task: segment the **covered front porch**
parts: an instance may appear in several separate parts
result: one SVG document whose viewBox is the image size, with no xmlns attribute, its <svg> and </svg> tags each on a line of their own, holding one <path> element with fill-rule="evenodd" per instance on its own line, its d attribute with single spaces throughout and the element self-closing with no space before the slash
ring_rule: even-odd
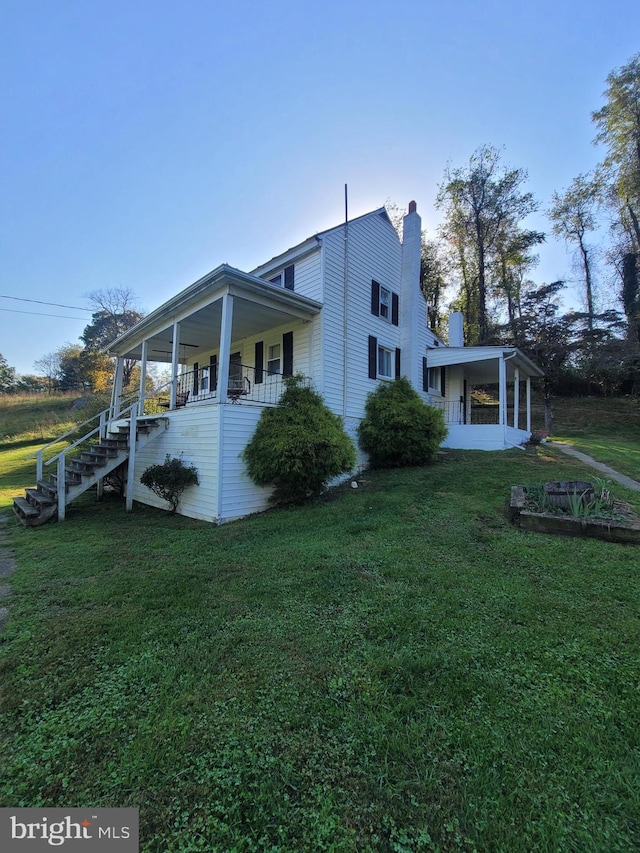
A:
<svg viewBox="0 0 640 853">
<path fill-rule="evenodd" d="M 112 344 L 108 353 L 117 357 L 112 403 L 113 416 L 117 417 L 125 399 L 138 395 L 138 415 L 144 414 L 152 396 L 163 410 L 173 411 L 202 403 L 230 403 L 249 402 L 263 405 L 276 404 L 284 387 L 284 378 L 295 373 L 310 374 L 310 355 L 312 350 L 313 320 L 320 312 L 321 304 L 226 265 L 221 265 L 146 317 Z M 151 363 L 169 367 L 170 379 L 163 387 L 148 391 L 148 371 Z M 136 361 L 140 367 L 138 388 L 124 388 L 125 365 Z"/>
<path fill-rule="evenodd" d="M 448 347 L 428 351 L 427 360 L 428 369 L 437 368 L 445 372 L 446 381 L 442 387 L 444 394 L 441 400 L 432 396 L 431 404 L 443 409 L 448 429 L 448 436 L 442 446 L 460 449 L 498 450 L 521 445 L 531 437 L 531 379 L 543 376 L 543 371 L 516 347 Z M 495 391 L 495 404 L 474 405 L 474 389 L 488 387 Z"/>
</svg>

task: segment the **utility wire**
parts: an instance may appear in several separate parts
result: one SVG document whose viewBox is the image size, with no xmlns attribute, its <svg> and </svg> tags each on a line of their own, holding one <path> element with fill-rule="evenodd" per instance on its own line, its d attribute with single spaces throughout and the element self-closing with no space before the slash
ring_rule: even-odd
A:
<svg viewBox="0 0 640 853">
<path fill-rule="evenodd" d="M 82 308 L 75 306 L 71 306 L 63 304 L 47 302 L 33 299 L 10 296 L 0 294 L 0 298 L 4 298 L 9 299 L 52 306 L 57 307 L 69 308 L 75 310 L 84 311 L 89 313 L 93 313 L 91 309 Z"/>
<path fill-rule="evenodd" d="M 85 318 L 81 318 L 76 316 L 61 315 L 45 313 L 41 312 L 32 312 L 22 311 L 15 309 L 8 309 L 0 308 L 0 311 L 4 312 L 17 313 L 25 314 L 33 316 L 40 316 L 53 317 L 63 319 L 71 319 L 80 321 L 85 322 Z"/>
</svg>

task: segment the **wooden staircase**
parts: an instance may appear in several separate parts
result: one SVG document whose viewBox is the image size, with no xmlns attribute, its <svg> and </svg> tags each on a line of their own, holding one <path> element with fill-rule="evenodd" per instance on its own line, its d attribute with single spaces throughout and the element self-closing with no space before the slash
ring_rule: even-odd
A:
<svg viewBox="0 0 640 853">
<path fill-rule="evenodd" d="M 95 443 L 90 444 L 87 449 L 80 448 L 79 456 L 64 461 L 64 502 L 65 506 L 92 487 L 97 485 L 103 478 L 129 459 L 130 454 L 129 445 L 130 421 L 115 421 L 104 438 Z M 48 479 L 38 479 L 36 487 L 25 489 L 25 497 L 15 497 L 13 501 L 13 511 L 17 518 L 24 526 L 37 527 L 58 516 L 59 498 L 59 481 L 61 466 L 58 466 L 58 473 L 49 475 Z M 136 418 L 136 449 L 142 447 L 154 434 L 166 419 L 159 417 Z"/>
</svg>

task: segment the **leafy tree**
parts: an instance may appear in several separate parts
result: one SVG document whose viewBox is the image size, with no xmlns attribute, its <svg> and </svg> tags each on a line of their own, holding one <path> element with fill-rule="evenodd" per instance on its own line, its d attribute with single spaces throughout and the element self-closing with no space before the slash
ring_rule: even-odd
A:
<svg viewBox="0 0 640 853">
<path fill-rule="evenodd" d="M 93 292 L 87 295 L 95 311 L 92 316 L 92 322 L 85 327 L 81 338 L 87 350 L 102 353 L 114 340 L 141 320 L 145 315 L 136 309 L 137 299 L 130 289 L 120 288 L 112 288 Z M 123 383 L 125 388 L 129 386 L 131 381 L 131 374 L 136 362 L 128 359 L 124 362 Z"/>
<path fill-rule="evenodd" d="M 255 432 L 243 454 L 249 476 L 258 486 L 274 486 L 273 500 L 281 502 L 295 502 L 320 491 L 323 485 L 332 478 L 349 471 L 356 465 L 356 455 L 353 443 L 344 430 L 341 418 L 330 411 L 318 394 L 303 384 L 303 376 L 294 376 L 285 380 L 286 386 L 277 407 L 263 409 Z"/>
<path fill-rule="evenodd" d="M 16 372 L 14 368 L 10 367 L 5 357 L 0 353 L 0 393 L 10 393 L 16 389 Z"/>
<path fill-rule="evenodd" d="M 371 465 L 376 468 L 424 465 L 432 461 L 447 433 L 443 412 L 425 403 L 404 376 L 390 382 L 381 383 L 376 390 L 369 394 L 365 407 L 365 416 L 359 427 L 359 438 L 361 447 L 369 456 Z"/>
<path fill-rule="evenodd" d="M 555 235 L 565 240 L 567 244 L 576 244 L 583 276 L 589 328 L 593 329 L 595 311 L 594 298 L 594 285 L 593 252 L 587 241 L 587 235 L 597 228 L 597 212 L 602 192 L 601 182 L 596 176 L 580 175 L 573 180 L 569 188 L 561 194 L 554 192 L 552 198 L 552 206 L 549 213 Z"/>
<path fill-rule="evenodd" d="M 622 302 L 627 321 L 627 338 L 631 343 L 640 344 L 640 268 L 638 262 L 638 254 L 633 252 L 626 252 L 623 257 L 622 264 Z"/>
<path fill-rule="evenodd" d="M 25 374 L 17 377 L 17 381 L 16 390 L 25 393 L 36 393 L 48 390 L 48 381 L 42 377 L 30 374 Z"/>
<path fill-rule="evenodd" d="M 481 146 L 471 157 L 467 167 L 446 170 L 444 182 L 440 187 L 435 206 L 444 211 L 445 220 L 441 228 L 442 237 L 448 243 L 452 266 L 458 273 L 460 288 L 457 304 L 465 313 L 467 344 L 486 343 L 489 338 L 489 297 L 497 291 L 495 277 L 496 261 L 500 248 L 508 245 L 520 232 L 520 224 L 525 217 L 537 209 L 533 194 L 521 191 L 528 174 L 523 169 L 508 169 L 501 164 L 499 152 L 491 146 Z"/>
<path fill-rule="evenodd" d="M 41 373 L 50 394 L 57 389 L 60 376 L 60 351 L 58 350 L 43 356 L 34 362 L 34 368 Z"/>
<path fill-rule="evenodd" d="M 427 307 L 429 326 L 438 333 L 442 333 L 443 329 L 442 302 L 447 287 L 447 263 L 442 251 L 442 246 L 437 240 L 429 239 L 424 230 L 422 234 L 421 247 L 420 283 L 422 292 L 427 303 Z"/>
<path fill-rule="evenodd" d="M 543 389 L 545 428 L 549 435 L 553 432 L 552 398 L 561 377 L 569 368 L 571 357 L 575 350 L 574 337 L 575 316 L 568 314 L 560 315 L 559 295 L 565 287 L 564 281 L 557 281 L 550 284 L 541 286 L 529 292 L 523 299 L 521 315 L 516 325 L 515 343 L 538 365 L 544 370 L 544 376 L 541 381 Z"/>
<path fill-rule="evenodd" d="M 607 151 L 604 165 L 618 201 L 621 218 L 627 221 L 636 252 L 640 251 L 640 52 L 624 66 L 610 73 L 607 78 L 606 103 L 602 108 L 591 115 L 598 129 L 595 142 L 605 144 Z"/>
</svg>

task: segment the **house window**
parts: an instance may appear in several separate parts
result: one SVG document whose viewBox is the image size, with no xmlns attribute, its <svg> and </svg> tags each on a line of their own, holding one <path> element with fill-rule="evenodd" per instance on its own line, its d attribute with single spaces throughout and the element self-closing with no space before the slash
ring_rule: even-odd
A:
<svg viewBox="0 0 640 853">
<path fill-rule="evenodd" d="M 200 378 L 200 393 L 207 393 L 209 390 L 209 367 L 204 365 L 201 369 Z"/>
<path fill-rule="evenodd" d="M 379 312 L 379 316 L 388 321 L 389 323 L 391 320 L 391 292 L 383 286 L 380 287 Z"/>
<path fill-rule="evenodd" d="M 267 373 L 270 374 L 279 374 L 281 371 L 280 367 L 281 363 L 280 359 L 281 355 L 281 344 L 275 344 L 268 347 Z"/>
<path fill-rule="evenodd" d="M 273 278 L 269 279 L 269 282 L 277 286 L 293 291 L 294 289 L 294 275 L 295 265 L 288 265 L 283 271 Z"/>
<path fill-rule="evenodd" d="M 395 326 L 399 325 L 399 295 L 388 288 L 383 286 L 373 279 L 371 285 L 371 313 L 375 316 L 380 317 L 387 322 Z"/>
<path fill-rule="evenodd" d="M 444 397 L 445 395 L 445 390 L 446 372 L 444 367 L 437 367 L 433 368 L 428 368 L 428 389 L 424 389 L 431 393 L 439 394 Z"/>
<path fill-rule="evenodd" d="M 393 368 L 394 352 L 386 347 L 378 346 L 377 365 L 377 373 L 379 378 L 392 379 L 393 377 Z"/>
</svg>

